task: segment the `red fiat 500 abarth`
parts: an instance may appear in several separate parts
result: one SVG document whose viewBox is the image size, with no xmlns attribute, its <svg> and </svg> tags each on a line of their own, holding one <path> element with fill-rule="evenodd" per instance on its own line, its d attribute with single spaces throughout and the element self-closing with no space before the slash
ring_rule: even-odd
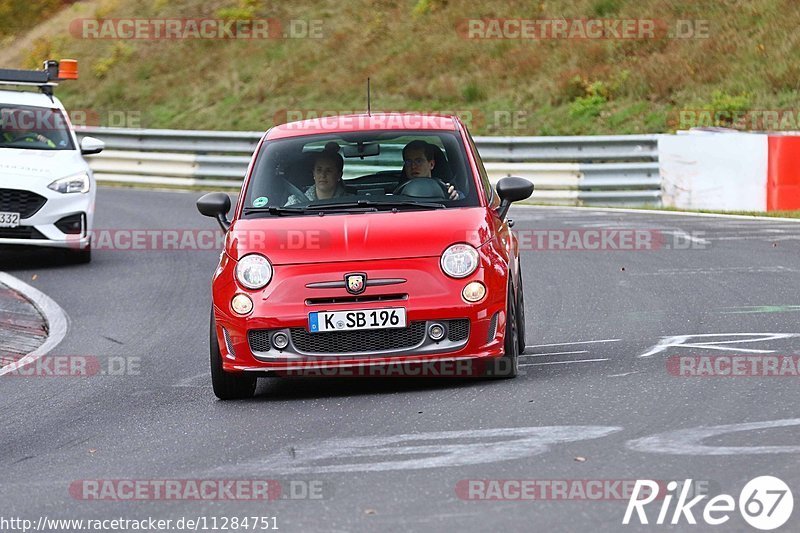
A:
<svg viewBox="0 0 800 533">
<path fill-rule="evenodd" d="M 400 365 L 411 367 L 457 362 L 476 363 L 481 375 L 512 378 L 517 372 L 517 357 L 524 348 L 524 303 L 518 244 L 505 217 L 512 202 L 530 197 L 534 186 L 523 178 L 503 177 L 493 189 L 468 130 L 457 117 L 404 114 L 372 114 L 313 119 L 270 128 L 257 147 L 230 222 L 230 198 L 224 193 L 207 194 L 197 202 L 200 213 L 216 218 L 227 233 L 224 252 L 214 275 L 210 336 L 211 368 L 214 393 L 221 399 L 252 397 L 258 377 L 305 372 L 312 368 L 339 371 Z"/>
</svg>

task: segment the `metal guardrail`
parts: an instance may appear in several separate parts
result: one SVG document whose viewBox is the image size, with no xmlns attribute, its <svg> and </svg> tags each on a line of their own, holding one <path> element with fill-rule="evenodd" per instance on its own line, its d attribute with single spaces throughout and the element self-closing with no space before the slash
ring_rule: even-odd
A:
<svg viewBox="0 0 800 533">
<path fill-rule="evenodd" d="M 527 137 L 476 137 L 475 141 L 491 180 L 495 182 L 505 176 L 515 175 L 530 179 L 536 186 L 534 201 L 578 205 L 625 205 L 660 204 L 661 186 L 658 164 L 657 139 L 655 135 L 623 136 Z M 224 187 L 239 187 L 253 152 L 262 136 L 262 132 L 231 132 L 133 129 L 86 127 L 77 132 L 79 137 L 95 136 L 107 143 L 104 153 L 87 158 L 98 181 L 160 185 Z"/>
</svg>

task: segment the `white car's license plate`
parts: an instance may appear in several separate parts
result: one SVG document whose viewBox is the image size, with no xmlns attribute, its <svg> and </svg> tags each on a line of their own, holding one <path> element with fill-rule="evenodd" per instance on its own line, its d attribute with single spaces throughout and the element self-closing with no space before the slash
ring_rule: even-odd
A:
<svg viewBox="0 0 800 533">
<path fill-rule="evenodd" d="M 355 310 L 328 312 L 314 312 L 309 314 L 309 329 L 310 333 L 337 331 L 366 330 L 371 329 L 402 328 L 406 327 L 406 308 L 384 308 L 383 309 Z"/>
<path fill-rule="evenodd" d="M 0 212 L 0 228 L 14 228 L 19 225 L 20 217 L 20 213 L 4 212 Z"/>
</svg>

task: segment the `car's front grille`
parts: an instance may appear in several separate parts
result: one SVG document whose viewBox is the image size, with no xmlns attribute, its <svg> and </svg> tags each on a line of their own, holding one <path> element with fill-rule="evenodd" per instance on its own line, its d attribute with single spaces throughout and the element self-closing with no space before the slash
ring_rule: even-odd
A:
<svg viewBox="0 0 800 533">
<path fill-rule="evenodd" d="M 46 237 L 32 226 L 20 226 L 13 228 L 0 228 L 0 238 L 35 240 L 37 239 L 46 240 Z"/>
<path fill-rule="evenodd" d="M 290 330 L 292 341 L 298 351 L 306 353 L 315 353 L 338 354 L 372 352 L 409 349 L 422 343 L 425 336 L 425 321 L 411 322 L 409 327 L 403 328 L 381 329 L 335 332 L 311 333 L 302 328 L 294 328 Z"/>
<path fill-rule="evenodd" d="M 337 354 L 344 355 L 351 354 L 409 350 L 421 345 L 426 337 L 426 321 L 415 321 L 405 328 L 400 328 L 310 333 L 304 328 L 290 328 L 290 333 L 293 346 L 296 351 L 303 354 Z M 263 353 L 272 350 L 270 339 L 271 335 L 275 330 L 248 330 L 248 340 L 251 350 L 256 353 Z M 443 321 L 448 327 L 448 341 L 455 343 L 465 342 L 469 338 L 470 324 L 468 319 Z"/>
<path fill-rule="evenodd" d="M 344 296 L 320 298 L 310 298 L 305 301 L 306 305 L 326 305 L 348 303 L 369 303 L 390 301 L 407 300 L 409 296 L 406 294 L 389 294 L 385 295 L 353 296 Z"/>
<path fill-rule="evenodd" d="M 26 219 L 31 217 L 43 207 L 47 200 L 46 198 L 30 191 L 11 189 L 0 189 L 0 212 L 16 212 L 20 213 L 20 218 Z"/>
<path fill-rule="evenodd" d="M 469 329 L 470 323 L 468 319 L 461 319 L 457 320 L 449 320 L 448 340 L 455 342 L 463 341 L 469 337 Z"/>
</svg>

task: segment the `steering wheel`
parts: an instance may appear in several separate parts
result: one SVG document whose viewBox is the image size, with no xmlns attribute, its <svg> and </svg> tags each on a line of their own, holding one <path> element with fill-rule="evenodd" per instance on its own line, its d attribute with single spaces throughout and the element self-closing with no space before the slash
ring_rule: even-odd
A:
<svg viewBox="0 0 800 533">
<path fill-rule="evenodd" d="M 26 132 L 10 141 L 12 143 L 14 143 L 25 140 L 30 139 L 36 142 L 47 144 L 47 142 L 43 141 L 39 138 L 39 134 L 34 133 L 30 132 Z"/>
<path fill-rule="evenodd" d="M 445 185 L 439 179 L 424 177 L 420 178 L 413 178 L 398 186 L 392 193 L 396 195 L 404 195 L 414 197 L 444 199 L 450 199 Z"/>
</svg>

